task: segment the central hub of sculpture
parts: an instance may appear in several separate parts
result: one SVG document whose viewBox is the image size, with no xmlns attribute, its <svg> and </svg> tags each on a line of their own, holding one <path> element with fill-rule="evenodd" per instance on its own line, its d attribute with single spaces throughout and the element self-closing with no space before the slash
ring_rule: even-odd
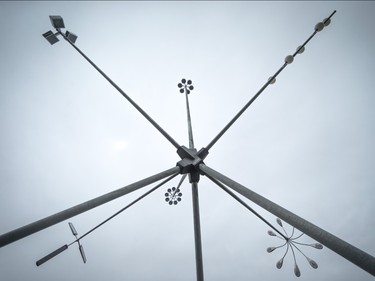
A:
<svg viewBox="0 0 375 281">
<path fill-rule="evenodd" d="M 206 157 L 208 155 L 208 151 L 206 148 L 202 148 L 198 151 L 194 148 L 188 148 L 184 146 L 180 146 L 177 151 L 177 153 L 180 157 L 181 159 L 177 164 L 178 167 L 180 167 L 180 172 L 181 174 L 185 174 L 189 173 L 189 179 L 190 183 L 196 182 L 195 183 L 199 182 L 200 176 L 202 173 L 199 168 L 199 165 L 203 163 L 203 161 Z"/>
</svg>

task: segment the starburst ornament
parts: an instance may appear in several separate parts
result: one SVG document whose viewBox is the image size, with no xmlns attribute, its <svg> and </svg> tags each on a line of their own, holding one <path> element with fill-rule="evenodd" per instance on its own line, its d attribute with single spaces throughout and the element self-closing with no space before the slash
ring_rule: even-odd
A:
<svg viewBox="0 0 375 281">
<path fill-rule="evenodd" d="M 179 82 L 178 84 L 178 88 L 180 88 L 180 93 L 184 93 L 186 91 L 187 94 L 190 94 L 190 90 L 191 91 L 195 88 L 192 85 L 192 81 L 190 80 L 182 79 L 180 84 Z"/>
<path fill-rule="evenodd" d="M 304 235 L 302 232 L 300 235 L 293 237 L 295 229 L 294 226 L 290 237 L 283 226 L 281 219 L 277 218 L 276 220 L 283 230 L 286 236 L 279 236 L 271 230 L 267 231 L 270 236 L 274 236 L 285 241 L 285 243 L 279 246 L 275 247 L 268 247 L 266 252 L 270 253 L 279 248 L 286 247 L 285 253 L 280 260 L 276 264 L 276 266 L 279 270 L 283 265 L 283 261 L 290 248 L 292 253 L 294 262 L 294 274 L 298 277 L 300 277 L 301 273 L 297 263 L 296 257 L 294 249 L 298 250 L 306 259 L 312 268 L 317 269 L 319 265 L 315 261 L 308 257 L 300 250 L 299 246 L 307 246 L 312 247 L 316 249 L 323 249 L 322 244 L 318 243 L 314 243 L 310 244 L 302 243 L 295 241 Z"/>
<path fill-rule="evenodd" d="M 181 193 L 179 188 L 174 187 L 171 189 L 169 188 L 165 194 L 165 201 L 169 203 L 169 205 L 173 205 L 171 204 L 177 205 L 182 199 L 181 200 L 182 193 Z"/>
</svg>

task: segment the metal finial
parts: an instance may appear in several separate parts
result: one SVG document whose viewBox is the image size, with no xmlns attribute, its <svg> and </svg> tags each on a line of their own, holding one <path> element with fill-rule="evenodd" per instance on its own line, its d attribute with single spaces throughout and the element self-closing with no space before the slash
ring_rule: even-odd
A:
<svg viewBox="0 0 375 281">
<path fill-rule="evenodd" d="M 178 88 L 180 88 L 180 93 L 184 93 L 186 91 L 187 94 L 190 94 L 190 90 L 191 92 L 194 88 L 192 84 L 192 81 L 190 80 L 182 79 L 180 84 L 179 82 L 178 84 Z"/>
<path fill-rule="evenodd" d="M 169 188 L 165 194 L 165 201 L 169 203 L 169 205 L 176 205 L 181 201 L 182 193 L 181 193 L 179 188 L 174 187 L 171 189 Z"/>
<path fill-rule="evenodd" d="M 317 269 L 319 265 L 315 261 L 308 257 L 301 251 L 297 245 L 308 246 L 312 247 L 316 249 L 321 249 L 324 247 L 319 243 L 308 244 L 297 242 L 296 240 L 305 234 L 303 233 L 297 236 L 293 237 L 295 229 L 293 226 L 292 234 L 289 236 L 283 226 L 281 219 L 277 218 L 276 221 L 281 227 L 286 234 L 287 238 L 279 236 L 270 230 L 266 233 L 271 236 L 275 236 L 280 239 L 285 240 L 285 243 L 279 246 L 273 247 L 268 247 L 266 252 L 270 253 L 279 248 L 286 246 L 286 250 L 284 254 L 280 260 L 276 263 L 276 267 L 279 269 L 282 267 L 284 259 L 290 248 L 292 253 L 294 262 L 294 274 L 298 277 L 300 277 L 301 273 L 299 268 L 297 264 L 297 261 L 294 249 L 298 250 L 306 259 L 312 268 Z"/>
</svg>

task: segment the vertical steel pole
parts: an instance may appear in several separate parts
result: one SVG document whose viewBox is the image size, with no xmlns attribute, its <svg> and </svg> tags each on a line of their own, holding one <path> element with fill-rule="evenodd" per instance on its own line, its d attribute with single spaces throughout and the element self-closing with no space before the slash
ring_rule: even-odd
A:
<svg viewBox="0 0 375 281">
<path fill-rule="evenodd" d="M 200 168 L 202 172 L 219 181 L 220 181 L 229 187 L 247 198 L 253 202 L 301 231 L 324 245 L 354 264 L 371 274 L 375 276 L 375 257 L 372 256 L 337 237 L 302 218 L 282 207 L 269 200 L 247 188 L 229 178 L 201 163 Z"/>
<path fill-rule="evenodd" d="M 194 232 L 195 245 L 196 267 L 196 271 L 197 281 L 204 281 L 203 267 L 202 246 L 201 234 L 200 221 L 199 204 L 198 187 L 198 182 L 192 182 L 192 198 L 193 210 Z M 194 148 L 194 142 L 193 138 L 191 118 L 190 111 L 188 96 L 188 92 L 187 85 L 185 85 L 185 94 L 186 100 L 187 118 L 188 128 L 189 144 L 189 148 L 192 149 Z"/>
<path fill-rule="evenodd" d="M 200 223 L 199 206 L 198 189 L 198 185 L 195 181 L 192 184 L 192 196 L 193 208 L 194 228 L 195 244 L 196 266 L 196 271 L 197 281 L 204 281 L 203 266 L 202 249 L 201 234 Z"/>
<path fill-rule="evenodd" d="M 189 148 L 194 148 L 194 143 L 192 129 L 191 118 L 190 114 L 190 110 L 188 98 L 187 87 L 185 84 L 185 94 L 186 98 L 187 116 L 188 127 L 189 141 Z"/>
</svg>

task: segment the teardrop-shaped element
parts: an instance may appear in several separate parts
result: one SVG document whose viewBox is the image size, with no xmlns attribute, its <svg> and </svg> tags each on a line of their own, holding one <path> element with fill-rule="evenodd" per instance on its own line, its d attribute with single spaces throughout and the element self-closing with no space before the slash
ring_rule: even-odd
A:
<svg viewBox="0 0 375 281">
<path fill-rule="evenodd" d="M 186 83 L 186 79 L 182 79 L 181 81 L 184 85 Z"/>
<path fill-rule="evenodd" d="M 180 93 L 184 93 L 184 89 L 180 89 Z"/>
<path fill-rule="evenodd" d="M 283 259 L 285 258 L 280 259 L 276 264 L 276 266 L 278 269 L 282 269 L 281 268 L 283 264 Z"/>
<path fill-rule="evenodd" d="M 269 83 L 271 84 L 274 84 L 276 82 L 276 78 L 273 79 L 271 78 L 273 77 L 269 77 L 268 81 L 270 81 L 271 79 L 273 80 Z"/>
<path fill-rule="evenodd" d="M 189 79 L 187 82 L 188 85 L 191 85 L 192 83 L 191 79 L 190 81 Z"/>
<path fill-rule="evenodd" d="M 295 50 L 298 51 L 298 54 L 302 54 L 305 50 L 305 47 L 301 46 L 300 46 Z"/>
<path fill-rule="evenodd" d="M 189 86 L 189 90 L 193 90 L 195 88 L 192 86 L 193 85 Z"/>
<path fill-rule="evenodd" d="M 308 261 L 312 268 L 313 267 L 315 269 L 317 269 L 318 268 L 318 264 L 313 260 L 309 258 L 307 258 Z"/>
<path fill-rule="evenodd" d="M 276 236 L 276 235 L 273 231 L 269 230 L 267 233 L 271 236 Z"/>
<path fill-rule="evenodd" d="M 288 55 L 285 59 L 285 61 L 287 64 L 291 64 L 292 63 L 294 59 L 292 55 Z"/>
<path fill-rule="evenodd" d="M 179 197 L 178 199 L 177 197 L 177 200 L 179 203 L 182 199 Z"/>
<path fill-rule="evenodd" d="M 178 193 L 178 197 L 179 195 L 181 198 L 182 194 L 183 193 Z"/>
<path fill-rule="evenodd" d="M 182 88 L 183 84 L 182 86 L 182 83 L 178 83 L 178 87 L 181 88 Z"/>
<path fill-rule="evenodd" d="M 174 201 L 174 205 L 177 205 L 178 202 L 176 201 Z"/>
<path fill-rule="evenodd" d="M 190 94 L 190 90 L 186 90 L 187 94 Z"/>
<path fill-rule="evenodd" d="M 297 264 L 296 265 L 295 263 L 294 272 L 296 276 L 296 277 L 300 277 L 301 274 Z"/>
<path fill-rule="evenodd" d="M 319 243 L 316 243 L 312 245 L 314 248 L 319 249 L 323 249 L 323 245 Z"/>
<path fill-rule="evenodd" d="M 171 201 L 169 201 L 169 205 L 172 205 L 174 203 Z"/>
<path fill-rule="evenodd" d="M 276 248 L 277 247 L 268 247 L 267 250 L 268 254 L 269 253 L 273 252 Z"/>
<path fill-rule="evenodd" d="M 325 18 L 323 21 L 324 25 L 327 26 L 331 23 L 331 20 L 329 18 Z"/>
<path fill-rule="evenodd" d="M 323 31 L 324 26 L 325 26 L 323 22 L 320 22 L 316 24 L 315 27 L 315 31 L 320 32 L 322 29 Z"/>
<path fill-rule="evenodd" d="M 167 190 L 170 194 L 171 193 L 171 189 L 170 188 Z"/>
<path fill-rule="evenodd" d="M 277 218 L 276 220 L 278 224 L 282 227 L 282 222 L 280 218 Z"/>
<path fill-rule="evenodd" d="M 165 193 L 165 196 L 168 197 L 169 195 L 169 193 Z"/>
<path fill-rule="evenodd" d="M 177 189 L 174 187 L 172 187 L 172 191 L 175 191 Z"/>
<path fill-rule="evenodd" d="M 168 202 L 169 202 L 170 199 L 169 198 L 165 198 L 165 201 Z"/>
</svg>

